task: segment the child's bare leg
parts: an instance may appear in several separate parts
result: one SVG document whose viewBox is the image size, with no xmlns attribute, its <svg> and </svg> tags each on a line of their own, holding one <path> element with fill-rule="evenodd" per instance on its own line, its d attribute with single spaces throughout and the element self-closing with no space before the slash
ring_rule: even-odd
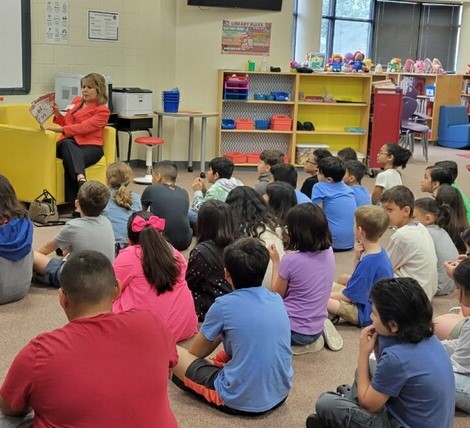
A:
<svg viewBox="0 0 470 428">
<path fill-rule="evenodd" d="M 198 359 L 198 357 L 192 354 L 186 349 L 182 347 L 177 345 L 178 361 L 177 365 L 172 368 L 173 373 L 181 380 L 183 381 L 187 370 L 191 363 Z"/>
<path fill-rule="evenodd" d="M 50 257 L 41 253 L 34 251 L 33 262 L 33 270 L 38 273 L 42 275 L 45 275 L 46 271 L 46 267 L 50 260 Z"/>
<path fill-rule="evenodd" d="M 434 332 L 440 340 L 444 340 L 451 339 L 451 335 L 450 335 L 452 331 L 455 327 L 464 317 L 462 313 L 456 314 L 449 313 L 437 317 L 433 319 L 434 325 Z"/>
<path fill-rule="evenodd" d="M 340 301 L 332 298 L 331 297 L 328 301 L 327 306 L 328 313 L 337 315 L 339 311 L 340 307 Z"/>
</svg>

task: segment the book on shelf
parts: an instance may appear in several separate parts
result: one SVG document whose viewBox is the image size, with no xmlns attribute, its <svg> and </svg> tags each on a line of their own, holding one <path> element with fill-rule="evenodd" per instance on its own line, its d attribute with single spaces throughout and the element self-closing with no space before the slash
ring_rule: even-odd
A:
<svg viewBox="0 0 470 428">
<path fill-rule="evenodd" d="M 32 101 L 29 110 L 32 115 L 39 124 L 42 130 L 45 122 L 54 114 L 53 105 L 55 101 L 55 92 L 51 92 L 43 95 L 39 97 Z"/>
</svg>

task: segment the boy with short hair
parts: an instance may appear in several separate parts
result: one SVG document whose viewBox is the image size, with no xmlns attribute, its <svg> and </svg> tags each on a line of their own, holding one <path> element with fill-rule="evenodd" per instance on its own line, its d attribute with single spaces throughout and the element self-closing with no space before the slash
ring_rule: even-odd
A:
<svg viewBox="0 0 470 428">
<path fill-rule="evenodd" d="M 453 182 L 453 178 L 448 170 L 434 165 L 426 167 L 423 178 L 421 181 L 421 191 L 429 193 L 435 198 L 437 190 L 442 184 L 447 184 L 451 185 Z"/>
<path fill-rule="evenodd" d="M 370 291 L 374 283 L 381 279 L 393 277 L 393 268 L 386 252 L 380 245 L 379 240 L 387 229 L 389 221 L 387 213 L 382 207 L 371 205 L 359 207 L 354 213 L 355 221 L 355 256 L 354 260 L 355 268 L 352 275 L 342 275 L 338 283 L 333 284 L 332 292 L 327 306 L 328 312 L 339 316 L 351 324 L 363 327 L 371 324 L 370 316 L 372 312 L 369 296 Z"/>
<path fill-rule="evenodd" d="M 357 160 L 349 160 L 344 162 L 346 171 L 343 181 L 354 191 L 357 206 L 370 205 L 371 203 L 371 197 L 368 191 L 365 187 L 361 185 L 361 181 L 365 174 L 365 165 L 361 162 Z"/>
<path fill-rule="evenodd" d="M 293 165 L 289 164 L 275 164 L 271 169 L 271 171 L 274 181 L 278 181 L 285 182 L 289 184 L 294 188 L 297 200 L 297 204 L 306 203 L 311 203 L 311 200 L 304 194 L 296 188 L 298 175 Z"/>
<path fill-rule="evenodd" d="M 344 162 L 346 162 L 352 160 L 358 160 L 357 153 L 352 147 L 346 147 L 342 149 L 340 149 L 337 153 L 337 157 L 340 159 Z"/>
<path fill-rule="evenodd" d="M 189 219 L 191 226 L 195 226 L 197 222 L 197 215 L 199 210 L 205 201 L 211 199 L 216 199 L 224 201 L 231 190 L 238 186 L 242 186 L 244 184 L 232 176 L 234 168 L 234 164 L 229 158 L 221 157 L 215 157 L 209 163 L 209 167 L 207 173 L 207 180 L 212 186 L 207 190 L 205 183 L 200 177 L 196 177 L 192 184 L 194 195 L 189 213 Z"/>
<path fill-rule="evenodd" d="M 373 313 L 372 317 L 373 325 L 367 327 L 362 330 L 359 345 L 359 356 L 355 382 L 353 386 L 342 385 L 337 388 L 337 393 L 329 392 L 321 394 L 315 405 L 316 413 L 307 417 L 307 428 L 322 428 L 370 426 L 387 428 L 410 427 L 433 427 L 452 428 L 455 409 L 455 384 L 451 361 L 444 348 L 433 332 L 432 316 L 433 309 L 421 286 L 411 278 L 391 278 L 381 280 L 374 285 L 371 292 Z M 369 367 L 370 355 L 374 351 L 377 361 L 376 367 Z"/>
<path fill-rule="evenodd" d="M 111 312 L 113 300 L 120 295 L 120 285 L 117 281 L 111 263 L 107 257 L 96 251 L 81 251 L 73 254 L 64 265 L 60 278 L 59 301 L 69 321 L 64 327 L 40 335 L 30 341 L 16 356 L 0 389 L 0 415 L 0 426 L 25 427 L 29 421 L 39 427 L 160 427 L 176 428 L 178 424 L 170 407 L 167 388 L 169 369 L 176 364 L 178 358 L 174 339 L 166 326 L 148 311 L 135 309 L 116 314 Z M 116 405 L 117 396 L 122 405 Z"/>
<path fill-rule="evenodd" d="M 305 194 L 308 198 L 312 199 L 312 191 L 314 186 L 318 181 L 317 175 L 318 171 L 318 164 L 323 158 L 332 156 L 331 152 L 326 149 L 319 148 L 321 149 L 315 149 L 312 154 L 308 156 L 304 166 L 304 171 L 312 176 L 306 179 L 302 185 L 300 191 Z"/>
<path fill-rule="evenodd" d="M 176 165 L 173 161 L 167 160 L 163 160 L 154 165 L 152 177 L 152 185 L 145 188 L 141 198 L 142 206 L 144 210 L 150 209 L 153 214 L 166 220 L 165 227 L 163 234 L 166 240 L 178 250 L 182 251 L 187 249 L 191 243 L 192 237 L 192 231 L 188 220 L 189 198 L 187 191 L 176 185 L 178 170 Z"/>
<path fill-rule="evenodd" d="M 224 261 L 226 278 L 233 288 L 233 292 L 217 298 L 208 311 L 200 330 L 191 344 L 188 350 L 178 346 L 179 362 L 173 369 L 173 380 L 178 386 L 206 399 L 211 405 L 222 411 L 233 414 L 258 415 L 278 407 L 284 402 L 292 386 L 293 373 L 290 340 L 290 322 L 281 297 L 261 286 L 269 260 L 269 254 L 262 242 L 254 238 L 241 238 L 227 247 L 224 253 Z M 222 340 L 225 352 L 219 352 L 213 361 L 206 359 L 217 347 Z M 225 357 L 222 362 L 221 354 Z"/>
<path fill-rule="evenodd" d="M 319 170 L 318 175 L 319 182 L 314 186 L 312 194 L 312 201 L 316 204 L 321 205 L 327 218 L 332 237 L 332 246 L 335 251 L 344 251 L 354 248 L 354 213 L 357 207 L 353 190 L 343 182 L 345 171 L 344 163 L 337 157 L 328 157 L 321 160 L 318 166 Z"/>
<path fill-rule="evenodd" d="M 284 154 L 280 150 L 272 149 L 268 149 L 262 151 L 260 155 L 260 160 L 258 165 L 257 170 L 259 174 L 258 180 L 254 187 L 257 193 L 263 196 L 266 192 L 266 187 L 272 180 L 271 167 L 277 164 L 280 164 L 284 162 Z"/>
<path fill-rule="evenodd" d="M 458 174 L 458 164 L 454 161 L 448 160 L 439 161 L 435 162 L 435 167 L 439 167 L 445 169 L 451 174 L 452 180 L 451 186 L 455 188 L 460 191 L 465 208 L 468 222 L 470 223 L 470 203 L 467 197 L 464 192 L 462 192 L 458 185 L 456 181 Z M 470 170 L 467 165 L 467 169 Z"/>
<path fill-rule="evenodd" d="M 391 236 L 386 250 L 388 254 L 394 270 L 395 276 L 402 277 L 410 277 L 416 280 L 423 288 L 430 301 L 437 291 L 438 276 L 437 271 L 437 258 L 432 238 L 425 226 L 413 219 L 414 203 L 414 196 L 410 189 L 400 184 L 384 192 L 380 200 L 382 206 L 389 215 L 389 225 L 396 228 L 395 233 Z"/>
<path fill-rule="evenodd" d="M 66 259 L 52 258 L 48 255 L 58 249 L 70 256 L 77 252 L 92 249 L 102 253 L 112 261 L 115 257 L 114 234 L 110 221 L 105 217 L 101 215 L 108 202 L 110 195 L 109 189 L 103 184 L 97 181 L 87 181 L 79 189 L 75 206 L 81 217 L 70 220 L 56 236 L 42 245 L 34 253 L 33 270 L 41 275 L 45 275 L 44 279 L 47 285 L 59 288 L 60 284 L 59 277 Z"/>
</svg>

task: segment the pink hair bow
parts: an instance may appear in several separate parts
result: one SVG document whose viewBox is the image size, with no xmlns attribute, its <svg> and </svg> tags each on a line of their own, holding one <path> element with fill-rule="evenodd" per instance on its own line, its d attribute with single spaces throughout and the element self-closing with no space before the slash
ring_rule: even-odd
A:
<svg viewBox="0 0 470 428">
<path fill-rule="evenodd" d="M 141 232 L 147 225 L 159 231 L 164 231 L 165 227 L 166 220 L 157 216 L 152 216 L 147 220 L 143 219 L 142 217 L 137 215 L 133 220 L 131 224 L 131 230 L 134 232 Z"/>
</svg>

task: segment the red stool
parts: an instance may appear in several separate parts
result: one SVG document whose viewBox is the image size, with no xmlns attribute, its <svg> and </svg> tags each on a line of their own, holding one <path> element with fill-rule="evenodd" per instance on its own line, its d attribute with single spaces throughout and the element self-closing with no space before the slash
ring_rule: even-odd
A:
<svg viewBox="0 0 470 428">
<path fill-rule="evenodd" d="M 146 173 L 145 177 L 140 177 L 134 178 L 134 182 L 140 184 L 152 184 L 152 167 L 153 163 L 152 154 L 152 149 L 156 146 L 158 151 L 157 156 L 158 161 L 160 161 L 161 155 L 161 147 L 164 143 L 163 138 L 148 136 L 150 137 L 139 137 L 135 139 L 135 143 L 140 144 L 144 144 L 147 146 L 146 157 Z"/>
</svg>

